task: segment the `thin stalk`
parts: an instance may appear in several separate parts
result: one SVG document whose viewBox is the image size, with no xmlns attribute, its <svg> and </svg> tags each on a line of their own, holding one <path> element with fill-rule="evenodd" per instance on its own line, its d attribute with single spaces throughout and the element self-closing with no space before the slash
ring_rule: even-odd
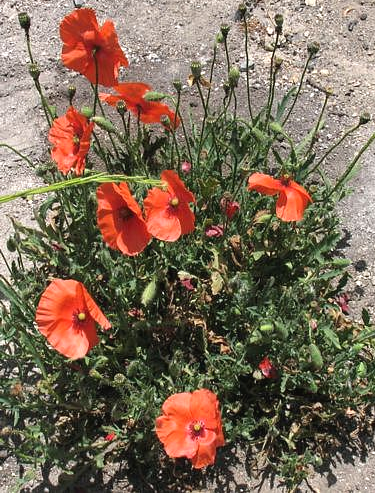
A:
<svg viewBox="0 0 375 493">
<path fill-rule="evenodd" d="M 245 47 L 246 67 L 246 77 L 247 97 L 248 107 L 251 120 L 253 120 L 252 108 L 251 103 L 250 91 L 249 72 L 249 62 L 248 41 L 248 28 L 247 24 L 246 19 L 244 19 L 245 31 Z"/>
<path fill-rule="evenodd" d="M 273 102 L 272 94 L 274 93 L 274 86 L 275 82 L 274 73 L 274 60 L 278 44 L 280 34 L 277 30 L 276 34 L 276 38 L 271 58 L 270 66 L 269 85 L 269 91 L 267 103 L 266 123 L 266 127 L 267 127 L 269 120 L 270 114 L 272 109 L 270 105 L 271 101 Z"/>
<path fill-rule="evenodd" d="M 315 143 L 316 136 L 318 131 L 324 114 L 327 104 L 330 95 L 327 91 L 325 94 L 325 99 L 316 125 L 311 139 L 310 145 L 306 154 L 306 156 L 310 154 Z"/>
<path fill-rule="evenodd" d="M 179 110 L 175 112 L 179 115 L 178 116 L 180 119 L 186 145 L 189 156 L 190 162 L 193 163 L 193 161 L 191 149 L 184 121 L 182 114 L 180 110 Z"/>
<path fill-rule="evenodd" d="M 224 43 L 226 58 L 227 66 L 227 70 L 229 74 L 230 67 L 230 63 L 229 52 L 227 42 L 227 37 L 224 37 Z"/>
<path fill-rule="evenodd" d="M 95 76 L 94 95 L 94 100 L 93 111 L 94 117 L 96 114 L 96 109 L 97 103 L 99 99 L 98 94 L 98 83 L 99 75 L 98 62 L 96 56 L 96 55 L 94 52 L 93 56 L 95 64 Z"/>
<path fill-rule="evenodd" d="M 41 100 L 44 113 L 49 126 L 51 127 L 54 116 L 51 111 L 48 104 L 46 99 L 43 93 L 42 88 L 38 80 L 35 80 L 35 85 L 38 92 Z"/>
<path fill-rule="evenodd" d="M 197 80 L 196 84 L 203 107 L 204 111 L 204 115 L 202 123 L 200 136 L 198 148 L 197 159 L 197 166 L 199 166 L 200 160 L 200 155 L 203 143 L 203 138 L 205 129 L 205 125 L 207 117 L 207 109 L 205 101 L 199 80 Z"/>
<path fill-rule="evenodd" d="M 0 143 L 0 147 L 4 147 L 9 149 L 12 151 L 24 160 L 33 168 L 37 167 L 26 157 L 26 156 L 22 154 L 10 145 L 4 143 Z"/>
<path fill-rule="evenodd" d="M 297 92 L 295 96 L 292 104 L 282 124 L 284 126 L 288 120 L 294 108 L 297 101 L 302 88 L 307 69 L 311 60 L 313 56 L 314 55 L 310 53 L 307 60 L 302 73 L 301 76 Z"/>
<path fill-rule="evenodd" d="M 213 78 L 213 73 L 216 61 L 217 51 L 217 46 L 215 42 L 214 46 L 214 50 L 211 64 L 210 71 L 209 84 L 210 84 L 208 89 L 206 101 L 205 106 L 208 110 L 209 106 L 209 102 L 211 93 L 212 82 Z"/>
<path fill-rule="evenodd" d="M 337 181 L 335 186 L 325 198 L 325 200 L 328 200 L 331 195 L 339 188 L 353 169 L 364 152 L 365 152 L 375 139 L 375 132 L 363 146 L 348 167 L 339 180 Z"/>
<path fill-rule="evenodd" d="M 347 130 L 341 138 L 324 154 L 312 169 L 307 172 L 306 177 L 317 170 L 323 162 L 346 138 L 360 127 L 360 123 L 359 123 Z"/>
</svg>

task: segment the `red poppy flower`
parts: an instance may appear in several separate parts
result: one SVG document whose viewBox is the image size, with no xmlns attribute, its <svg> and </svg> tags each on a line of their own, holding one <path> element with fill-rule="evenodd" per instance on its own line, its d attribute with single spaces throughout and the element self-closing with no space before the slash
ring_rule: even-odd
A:
<svg viewBox="0 0 375 493">
<path fill-rule="evenodd" d="M 185 457 L 191 460 L 194 468 L 202 468 L 215 462 L 216 448 L 225 445 L 218 400 L 214 393 L 206 389 L 201 389 L 191 393 L 185 392 L 172 395 L 164 402 L 162 409 L 163 415 L 156 419 L 156 432 L 159 439 L 163 444 L 166 452 L 171 458 Z"/>
<path fill-rule="evenodd" d="M 180 120 L 170 108 L 166 104 L 156 101 L 145 101 L 144 96 L 147 92 L 152 91 L 152 87 L 144 83 L 130 82 L 126 82 L 113 87 L 113 88 L 119 95 L 114 95 L 102 93 L 99 94 L 100 99 L 113 106 L 117 105 L 118 101 L 124 101 L 127 108 L 137 116 L 142 122 L 147 124 L 152 123 L 162 123 L 168 130 L 169 127 L 161 121 L 162 116 L 168 116 L 170 123 L 170 128 L 176 128 L 179 124 Z"/>
<path fill-rule="evenodd" d="M 161 240 L 168 241 L 175 241 L 183 234 L 191 233 L 195 227 L 195 217 L 189 206 L 189 202 L 195 202 L 194 195 L 188 190 L 175 172 L 171 170 L 164 170 L 161 174 L 161 179 L 166 182 L 167 191 L 158 188 L 154 188 L 149 191 L 144 203 L 147 227 L 149 232 L 155 237 Z"/>
<path fill-rule="evenodd" d="M 51 152 L 52 157 L 57 164 L 58 169 L 66 176 L 72 168 L 77 175 L 81 175 L 85 168 L 85 159 L 90 147 L 90 139 L 94 124 L 93 122 L 89 123 L 86 117 L 78 112 L 72 105 L 67 111 L 65 115 L 54 120 L 48 136 L 49 140 L 54 146 Z"/>
<path fill-rule="evenodd" d="M 112 326 L 87 291 L 83 284 L 74 280 L 54 279 L 43 293 L 39 302 L 36 313 L 36 321 L 39 331 L 45 336 L 52 347 L 65 356 L 72 359 L 76 359 L 84 357 L 92 347 L 99 342 L 95 327 L 95 321 L 106 331 Z"/>
<path fill-rule="evenodd" d="M 132 196 L 126 183 L 103 183 L 97 190 L 98 207 L 97 212 L 97 217 L 98 225 L 104 240 L 111 248 L 119 250 L 123 253 L 131 256 L 136 255 L 145 249 L 151 237 L 147 229 L 146 224 L 142 216 L 142 212 L 138 204 Z"/>
<path fill-rule="evenodd" d="M 118 83 L 118 72 L 120 66 L 128 67 L 128 60 L 119 46 L 117 34 L 111 21 L 106 21 L 101 28 L 99 28 L 95 13 L 92 9 L 86 8 L 81 8 L 74 11 L 63 19 L 60 25 L 60 36 L 63 42 L 62 56 L 62 60 L 65 66 L 84 75 L 91 83 L 96 84 L 96 68 L 95 57 L 97 61 L 98 73 L 98 83 L 104 86 L 110 87 Z"/>
<path fill-rule="evenodd" d="M 299 221 L 303 219 L 303 215 L 308 203 L 312 201 L 311 197 L 303 187 L 292 180 L 289 176 L 285 175 L 280 179 L 276 179 L 268 175 L 260 173 L 254 173 L 249 177 L 248 184 L 248 190 L 254 190 L 266 195 L 274 195 L 279 194 L 279 197 L 276 203 L 276 214 L 282 221 Z"/>
<path fill-rule="evenodd" d="M 266 378 L 273 379 L 277 378 L 277 370 L 276 368 L 267 356 L 262 359 L 263 360 L 259 363 L 258 367 L 262 372 L 262 373 Z"/>
</svg>

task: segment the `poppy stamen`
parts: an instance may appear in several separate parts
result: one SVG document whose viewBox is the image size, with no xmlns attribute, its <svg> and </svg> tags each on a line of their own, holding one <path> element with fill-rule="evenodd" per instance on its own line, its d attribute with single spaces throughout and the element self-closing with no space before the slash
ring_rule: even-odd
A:
<svg viewBox="0 0 375 493">
<path fill-rule="evenodd" d="M 86 321 L 87 323 L 88 316 L 85 310 L 77 309 L 73 314 L 73 322 L 75 326 L 75 328 L 80 328 Z"/>
<path fill-rule="evenodd" d="M 204 434 L 205 426 L 203 421 L 194 421 L 189 424 L 189 433 L 192 439 L 197 439 L 203 435 Z"/>
<path fill-rule="evenodd" d="M 125 220 L 123 221 L 127 220 L 133 216 L 134 214 L 131 209 L 130 209 L 127 207 L 123 207 L 118 210 L 119 215 L 120 219 Z"/>
<path fill-rule="evenodd" d="M 176 196 L 172 198 L 169 201 L 169 205 L 175 208 L 179 205 L 179 200 Z"/>
</svg>

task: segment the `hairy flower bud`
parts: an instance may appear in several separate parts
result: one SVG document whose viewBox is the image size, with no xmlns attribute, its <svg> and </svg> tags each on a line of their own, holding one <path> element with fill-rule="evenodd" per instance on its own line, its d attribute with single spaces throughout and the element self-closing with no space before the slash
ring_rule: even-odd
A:
<svg viewBox="0 0 375 493">
<path fill-rule="evenodd" d="M 122 116 L 126 113 L 127 109 L 127 107 L 124 101 L 123 100 L 119 100 L 116 105 L 117 112 Z"/>
<path fill-rule="evenodd" d="M 160 119 L 160 123 L 166 127 L 167 129 L 171 129 L 171 121 L 168 115 L 161 115 Z"/>
<path fill-rule="evenodd" d="M 34 81 L 38 81 L 40 74 L 40 70 L 37 64 L 36 63 L 32 63 L 30 64 L 29 65 L 29 72 Z"/>
<path fill-rule="evenodd" d="M 237 9 L 240 19 L 243 20 L 245 19 L 247 11 L 246 5 L 244 3 L 240 3 L 242 4 L 239 4 L 238 9 Z"/>
<path fill-rule="evenodd" d="M 92 117 L 94 113 L 93 112 L 93 108 L 87 106 L 83 106 L 80 111 L 86 118 L 90 118 Z"/>
<path fill-rule="evenodd" d="M 76 87 L 73 85 L 69 85 L 68 90 L 68 94 L 70 105 L 72 105 L 73 99 L 76 93 Z"/>
<path fill-rule="evenodd" d="M 224 39 L 224 41 L 227 37 L 230 30 L 230 26 L 226 24 L 222 24 L 220 30 L 222 35 Z"/>
<path fill-rule="evenodd" d="M 371 115 L 367 112 L 365 112 L 360 115 L 359 122 L 360 125 L 364 125 L 371 121 Z"/>
<path fill-rule="evenodd" d="M 182 89 L 182 84 L 181 80 L 177 80 L 177 79 L 173 81 L 173 85 L 175 89 L 178 92 L 176 93 L 180 93 Z"/>
<path fill-rule="evenodd" d="M 193 61 L 191 64 L 191 71 L 193 76 L 195 80 L 199 80 L 201 76 L 201 69 L 202 71 L 201 63 L 197 61 Z"/>
<path fill-rule="evenodd" d="M 282 15 L 280 14 L 276 14 L 274 18 L 276 26 L 275 25 L 275 30 L 277 34 L 281 34 L 282 32 L 283 25 L 284 19 Z"/>
<path fill-rule="evenodd" d="M 274 62 L 274 66 L 276 71 L 280 69 L 282 65 L 283 61 L 284 60 L 280 57 L 275 57 Z"/>
<path fill-rule="evenodd" d="M 228 77 L 228 81 L 231 88 L 234 88 L 238 86 L 238 82 L 240 77 L 240 72 L 238 68 L 239 67 L 231 67 L 229 71 Z"/>
<path fill-rule="evenodd" d="M 319 49 L 320 49 L 320 45 L 319 43 L 314 41 L 314 42 L 309 43 L 307 46 L 307 50 L 309 55 L 312 56 L 318 53 Z"/>
<path fill-rule="evenodd" d="M 30 28 L 31 22 L 30 16 L 25 12 L 20 12 L 18 15 L 18 17 L 19 23 L 22 29 L 24 29 L 26 34 L 28 34 Z"/>
<path fill-rule="evenodd" d="M 92 121 L 104 130 L 105 130 L 110 133 L 116 133 L 116 129 L 114 125 L 110 121 L 103 117 L 98 116 L 94 116 L 92 119 Z"/>
</svg>

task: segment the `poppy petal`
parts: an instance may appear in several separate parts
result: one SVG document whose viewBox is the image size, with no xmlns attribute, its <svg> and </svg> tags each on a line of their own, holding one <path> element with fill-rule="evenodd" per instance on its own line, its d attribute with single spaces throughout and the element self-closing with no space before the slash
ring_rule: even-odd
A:
<svg viewBox="0 0 375 493">
<path fill-rule="evenodd" d="M 184 457 L 191 458 L 196 455 L 198 448 L 197 440 L 191 439 L 186 428 L 186 422 L 184 427 L 179 421 L 175 420 L 169 416 L 161 416 L 156 419 L 156 433 L 159 439 L 163 444 L 167 455 L 173 458 Z"/>
<path fill-rule="evenodd" d="M 105 330 L 111 329 L 111 324 L 99 308 L 82 283 L 78 283 L 77 291 L 81 291 L 79 295 L 83 297 L 88 311 L 93 319 Z"/>
<path fill-rule="evenodd" d="M 169 190 L 179 198 L 179 200 L 187 202 L 195 202 L 195 198 L 192 192 L 189 191 L 176 172 L 172 170 L 164 170 L 161 174 L 161 179 L 167 182 Z"/>
<path fill-rule="evenodd" d="M 192 393 L 190 408 L 191 414 L 197 420 L 202 420 L 205 424 L 205 428 L 212 430 L 216 430 L 218 422 L 217 420 L 218 416 L 218 400 L 215 394 L 207 389 L 200 389 Z"/>
<path fill-rule="evenodd" d="M 205 430 L 204 436 L 198 440 L 198 449 L 196 455 L 192 459 L 192 464 L 194 468 L 198 469 L 214 464 L 216 455 L 216 449 L 217 445 L 216 440 L 216 433 L 209 430 Z"/>
<path fill-rule="evenodd" d="M 275 195 L 283 190 L 283 186 L 280 180 L 274 178 L 268 175 L 261 173 L 253 173 L 248 180 L 248 190 L 254 190 L 260 193 L 267 195 Z"/>
<path fill-rule="evenodd" d="M 284 191 L 280 195 L 276 203 L 276 214 L 281 220 L 286 221 L 299 221 L 303 219 L 304 212 L 307 206 L 309 201 L 305 194 L 302 194 L 298 191 L 290 187 L 285 187 Z"/>
</svg>

